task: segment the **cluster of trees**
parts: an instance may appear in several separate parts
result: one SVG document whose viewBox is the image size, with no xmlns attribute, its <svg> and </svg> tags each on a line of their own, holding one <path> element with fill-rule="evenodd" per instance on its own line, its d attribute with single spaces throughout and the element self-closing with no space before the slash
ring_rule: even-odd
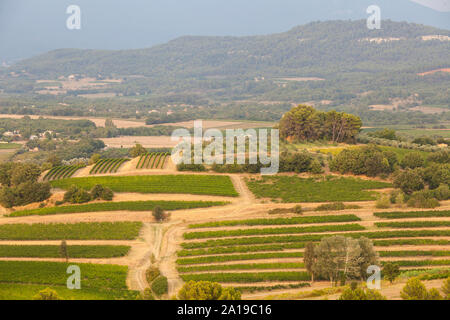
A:
<svg viewBox="0 0 450 320">
<path fill-rule="evenodd" d="M 10 162 L 0 165 L 0 181 L 1 185 L 0 194 L 0 204 L 7 208 L 25 205 L 35 202 L 40 202 L 48 199 L 51 195 L 50 191 L 51 187 L 48 183 L 39 183 L 38 180 L 41 174 L 41 168 L 35 164 L 25 163 L 15 163 Z"/>
<path fill-rule="evenodd" d="M 367 268 L 372 265 L 377 265 L 379 262 L 378 254 L 374 249 L 372 242 L 368 239 L 363 237 L 356 239 L 340 236 L 332 236 L 334 237 L 325 238 L 318 244 L 308 243 L 305 248 L 304 259 L 305 267 L 311 274 L 313 278 L 320 278 L 329 280 L 336 286 L 340 281 L 343 286 L 347 280 L 356 279 L 365 279 L 367 276 Z"/>
<path fill-rule="evenodd" d="M 398 163 L 397 155 L 391 151 L 386 151 L 374 145 L 364 146 L 365 147 L 346 149 L 341 152 L 330 161 L 330 170 L 343 174 L 350 173 L 357 175 L 365 175 L 373 177 L 380 175 L 393 173 Z"/>
<path fill-rule="evenodd" d="M 450 278 L 446 280 L 442 288 L 444 294 L 444 298 L 440 293 L 438 289 L 434 288 L 427 290 L 424 284 L 420 280 L 419 278 L 412 278 L 407 281 L 401 292 L 401 296 L 403 300 L 444 300 L 442 299 L 450 300 Z"/>
<path fill-rule="evenodd" d="M 443 295 L 435 288 L 428 290 L 419 278 L 410 278 L 401 291 L 400 295 L 403 300 L 450 300 L 450 277 L 445 281 L 441 289 Z M 343 291 L 339 299 L 342 300 L 387 300 L 379 291 L 375 290 L 366 289 L 358 287 L 357 283 L 352 283 L 350 287 Z"/>
<path fill-rule="evenodd" d="M 373 132 L 369 132 L 368 135 L 371 137 L 390 140 L 398 140 L 395 130 L 386 128 L 384 129 Z"/>
<path fill-rule="evenodd" d="M 74 185 L 69 188 L 69 190 L 65 192 L 63 202 L 75 204 L 86 203 L 94 200 L 98 200 L 113 201 L 114 194 L 112 190 L 108 188 L 101 185 L 97 185 L 92 188 L 90 192 L 87 191 Z M 62 203 L 57 203 L 60 204 Z"/>
<path fill-rule="evenodd" d="M 418 154 L 411 153 L 405 157 L 401 163 L 403 170 L 398 170 L 394 177 L 394 186 L 402 191 L 409 206 L 427 208 L 433 208 L 439 206 L 439 201 L 450 199 L 450 167 L 449 156 L 450 152 L 446 151 L 442 151 L 430 155 L 426 161 Z"/>
<path fill-rule="evenodd" d="M 300 105 L 288 112 L 283 116 L 279 124 L 280 134 L 281 138 L 305 141 L 324 140 L 335 142 L 353 142 L 356 136 L 360 131 L 362 124 L 361 119 L 356 116 L 342 112 L 332 111 L 326 112 L 316 111 L 313 107 L 305 105 Z"/>
</svg>

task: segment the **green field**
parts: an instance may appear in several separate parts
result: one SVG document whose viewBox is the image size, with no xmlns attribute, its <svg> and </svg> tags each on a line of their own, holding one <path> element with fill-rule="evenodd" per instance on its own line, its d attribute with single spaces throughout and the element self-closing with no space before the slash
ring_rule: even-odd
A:
<svg viewBox="0 0 450 320">
<path fill-rule="evenodd" d="M 127 266 L 83 264 L 76 264 L 80 267 L 81 273 L 81 290 L 75 290 L 69 291 L 66 287 L 67 277 L 68 279 L 67 268 L 71 264 L 51 262 L 0 261 L 0 299 L 30 299 L 41 290 L 47 287 L 51 287 L 67 299 L 116 299 L 127 298 L 132 299 L 136 297 L 137 293 L 128 291 L 126 285 L 126 279 L 128 270 Z"/>
<path fill-rule="evenodd" d="M 21 144 L 11 143 L 0 143 L 0 150 L 9 149 L 18 149 L 22 147 L 22 145 Z"/>
<path fill-rule="evenodd" d="M 0 239 L 3 240 L 87 240 L 133 240 L 137 238 L 142 227 L 142 222 L 104 222 L 100 223 L 85 223 L 63 224 L 10 224 L 0 225 Z"/>
<path fill-rule="evenodd" d="M 91 189 L 96 185 L 100 184 L 116 192 L 158 193 L 192 194 L 205 195 L 228 196 L 234 197 L 238 195 L 229 177 L 225 176 L 201 175 L 158 175 L 150 176 L 124 176 L 119 177 L 115 176 L 99 177 L 75 178 L 60 180 L 51 182 L 52 186 L 56 188 L 67 189 L 74 185 L 76 185 L 87 190 Z"/>
<path fill-rule="evenodd" d="M 259 264 L 243 264 L 221 265 L 194 266 L 190 267 L 178 267 L 177 270 L 181 273 L 198 272 L 211 271 L 234 270 L 253 270 L 276 269 L 304 269 L 305 267 L 303 263 L 263 263 Z"/>
<path fill-rule="evenodd" d="M 57 258 L 61 257 L 59 250 L 61 246 L 53 245 L 0 245 L 0 257 L 12 257 L 16 258 L 21 257 L 46 258 Z M 99 246 L 83 245 L 68 245 L 67 248 L 68 256 L 71 258 L 107 258 L 122 257 L 128 254 L 130 247 L 128 246 L 113 246 L 103 245 Z"/>
<path fill-rule="evenodd" d="M 268 198 L 274 201 L 281 201 L 287 203 L 312 202 L 352 201 L 376 200 L 375 193 L 367 190 L 386 188 L 391 187 L 391 184 L 382 182 L 365 180 L 353 178 L 340 178 L 329 176 L 317 179 L 311 178 L 307 179 L 294 176 L 278 176 L 276 177 L 263 177 L 260 179 L 251 178 L 247 180 L 247 184 L 250 190 L 259 198 Z"/>
<path fill-rule="evenodd" d="M 132 202 L 117 202 L 95 203 L 83 205 L 76 205 L 53 207 L 30 210 L 18 211 L 13 212 L 8 216 L 13 217 L 27 216 L 34 215 L 50 215 L 76 213 L 98 212 L 121 211 L 152 211 L 157 206 L 158 206 L 165 210 L 178 210 L 182 209 L 205 208 L 215 206 L 222 206 L 228 204 L 225 202 L 189 201 L 134 201 Z"/>
</svg>

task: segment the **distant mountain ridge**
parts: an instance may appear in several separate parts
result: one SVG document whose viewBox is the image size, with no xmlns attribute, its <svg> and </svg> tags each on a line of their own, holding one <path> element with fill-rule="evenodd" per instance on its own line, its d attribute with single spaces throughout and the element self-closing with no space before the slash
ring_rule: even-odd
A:
<svg viewBox="0 0 450 320">
<path fill-rule="evenodd" d="M 293 76 L 314 76 L 325 77 L 338 72 L 380 72 L 400 70 L 415 72 L 424 72 L 431 68 L 446 67 L 450 66 L 450 41 L 441 41 L 437 40 L 423 41 L 422 36 L 439 35 L 450 38 L 450 31 L 415 24 L 387 21 L 383 21 L 383 30 L 369 30 L 366 26 L 366 21 L 330 21 L 312 23 L 294 28 L 288 32 L 264 36 L 236 37 L 204 37 L 188 36 L 179 38 L 164 44 L 146 49 L 114 51 L 96 50 L 60 49 L 19 62 L 8 69 L 9 72 L 26 73 L 32 77 L 43 78 L 54 78 L 76 74 L 91 76 L 123 76 L 137 75 L 151 78 L 192 77 L 218 77 Z"/>
</svg>

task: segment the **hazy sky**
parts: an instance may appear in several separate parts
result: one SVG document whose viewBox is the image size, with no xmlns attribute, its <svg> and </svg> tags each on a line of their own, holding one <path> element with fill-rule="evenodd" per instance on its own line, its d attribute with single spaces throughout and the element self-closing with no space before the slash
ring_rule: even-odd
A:
<svg viewBox="0 0 450 320">
<path fill-rule="evenodd" d="M 142 48 L 165 42 L 183 35 L 231 35 L 235 36 L 273 33 L 286 31 L 295 26 L 318 20 L 359 19 L 367 19 L 366 7 L 375 4 L 380 6 L 383 19 L 414 22 L 442 28 L 450 29 L 449 0 L 0 0 L 0 62 L 15 60 L 59 48 L 79 48 L 112 49 Z M 66 25 L 67 15 L 66 10 L 69 5 L 78 5 L 81 9 L 81 30 L 67 30 Z M 416 2 L 429 4 L 438 11 L 421 5 Z"/>
</svg>

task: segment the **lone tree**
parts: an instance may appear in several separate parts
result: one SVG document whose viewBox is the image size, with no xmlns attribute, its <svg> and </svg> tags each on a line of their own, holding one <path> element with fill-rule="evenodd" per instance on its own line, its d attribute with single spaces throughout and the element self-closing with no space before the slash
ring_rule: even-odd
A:
<svg viewBox="0 0 450 320">
<path fill-rule="evenodd" d="M 305 267 L 310 274 L 311 272 L 311 277 L 313 283 L 314 281 L 314 275 L 315 273 L 314 266 L 317 260 L 317 257 L 315 251 L 315 247 L 314 243 L 310 242 L 308 242 L 305 247 L 304 256 L 304 261 Z"/>
<path fill-rule="evenodd" d="M 129 150 L 129 155 L 134 158 L 138 157 L 147 153 L 148 151 L 140 144 L 136 144 L 134 147 Z"/>
<path fill-rule="evenodd" d="M 313 269 L 316 274 L 328 279 L 335 285 L 337 285 L 338 280 L 344 280 L 350 278 L 355 278 L 359 277 L 360 271 L 360 262 L 361 248 L 360 248 L 357 240 L 340 236 L 336 236 L 323 239 L 320 244 L 316 247 L 315 252 L 317 259 Z"/>
<path fill-rule="evenodd" d="M 161 207 L 157 206 L 153 209 L 153 213 L 152 214 L 156 221 L 159 222 L 163 222 L 167 220 L 170 216 L 170 214 L 165 212 Z"/>
<path fill-rule="evenodd" d="M 59 249 L 61 258 L 64 258 L 68 263 L 69 258 L 67 244 L 65 240 L 62 240 L 61 244 Z"/>
<path fill-rule="evenodd" d="M 382 271 L 382 273 L 384 276 L 384 278 L 388 280 L 392 284 L 395 280 L 400 274 L 400 270 L 398 265 L 393 263 L 386 263 Z"/>
<path fill-rule="evenodd" d="M 364 279 L 367 275 L 367 270 L 368 266 L 378 264 L 378 256 L 374 249 L 371 241 L 366 238 L 355 239 L 341 236 L 335 236 L 323 239 L 314 249 L 314 256 L 309 252 L 305 265 L 317 276 L 321 276 L 328 279 L 336 285 L 339 279 L 344 284 L 347 279 Z"/>
</svg>

